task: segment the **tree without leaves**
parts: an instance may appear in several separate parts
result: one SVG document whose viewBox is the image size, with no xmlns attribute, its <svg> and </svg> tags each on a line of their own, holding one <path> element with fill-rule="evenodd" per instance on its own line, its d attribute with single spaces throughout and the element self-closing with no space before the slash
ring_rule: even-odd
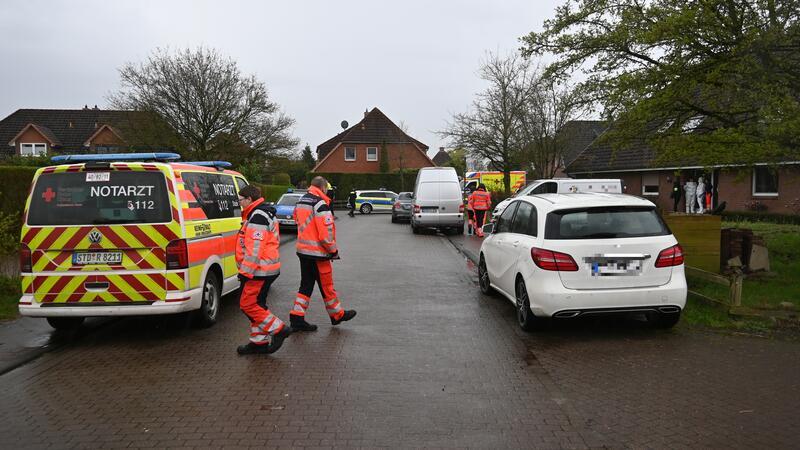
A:
<svg viewBox="0 0 800 450">
<path fill-rule="evenodd" d="M 506 195 L 510 194 L 510 173 L 515 167 L 519 151 L 523 147 L 524 139 L 523 125 L 525 121 L 523 116 L 526 112 L 526 104 L 535 86 L 533 73 L 529 63 L 515 54 L 503 57 L 490 53 L 479 71 L 481 79 L 489 83 L 489 87 L 477 94 L 473 101 L 471 111 L 453 115 L 452 120 L 440 134 L 450 142 L 451 146 L 464 148 L 471 157 L 488 161 L 490 168 L 504 172 L 504 188 Z"/>
<path fill-rule="evenodd" d="M 189 146 L 190 158 L 205 159 L 213 157 L 224 157 L 226 146 L 244 143 L 251 149 L 251 156 L 262 160 L 266 156 L 295 147 L 298 141 L 290 135 L 294 120 L 283 114 L 276 103 L 269 100 L 265 85 L 253 76 L 246 77 L 241 74 L 235 62 L 224 58 L 214 50 L 200 48 L 196 50 L 187 49 L 173 54 L 159 48 L 142 64 L 127 63 L 119 70 L 122 82 L 122 89 L 109 97 L 110 102 L 115 108 L 155 112 L 171 125 Z"/>
<path fill-rule="evenodd" d="M 556 9 L 555 19 L 545 21 L 543 32 L 533 32 L 522 38 L 525 56 L 553 54 L 555 61 L 546 68 L 546 76 L 563 79 L 582 69 L 589 78 L 578 85 L 578 91 L 585 104 L 600 105 L 606 118 L 615 121 L 614 129 L 605 136 L 618 148 L 642 137 L 659 150 L 661 161 L 688 161 L 704 164 L 749 163 L 796 157 L 800 133 L 800 0 L 570 0 Z"/>
<path fill-rule="evenodd" d="M 532 90 L 528 101 L 525 105 L 526 111 L 522 116 L 524 140 L 525 144 L 520 155 L 520 162 L 527 165 L 535 178 L 540 179 L 552 178 L 559 168 L 563 167 L 564 152 L 567 146 L 566 140 L 571 137 L 559 133 L 568 121 L 577 118 L 580 114 L 580 107 L 577 101 L 575 92 L 566 85 L 559 85 L 552 80 L 537 78 L 536 83 L 536 89 Z"/>
</svg>

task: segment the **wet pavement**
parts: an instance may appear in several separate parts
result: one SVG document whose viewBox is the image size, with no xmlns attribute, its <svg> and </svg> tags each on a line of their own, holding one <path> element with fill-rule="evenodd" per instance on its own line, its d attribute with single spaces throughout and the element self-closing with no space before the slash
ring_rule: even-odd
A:
<svg viewBox="0 0 800 450">
<path fill-rule="evenodd" d="M 388 215 L 338 219 L 342 261 L 334 262 L 334 275 L 344 307 L 359 310 L 355 320 L 332 328 L 316 292 L 308 316 L 321 327 L 316 333 L 291 336 L 276 355 L 238 357 L 234 348 L 247 340 L 247 321 L 236 307 L 236 298 L 226 297 L 219 323 L 210 329 L 195 330 L 179 317 L 128 318 L 114 321 L 0 376 L 0 447 L 362 447 L 665 448 L 752 447 L 789 448 L 800 442 L 800 346 L 795 343 L 704 333 L 681 327 L 668 331 L 653 331 L 637 322 L 615 321 L 574 322 L 532 335 L 518 329 L 512 304 L 498 297 L 482 296 L 477 289 L 473 264 L 445 237 L 432 233 L 413 235 L 407 225 L 391 224 Z M 299 281 L 298 264 L 291 244 L 282 247 L 283 271 L 269 295 L 269 305 L 285 319 Z"/>
</svg>

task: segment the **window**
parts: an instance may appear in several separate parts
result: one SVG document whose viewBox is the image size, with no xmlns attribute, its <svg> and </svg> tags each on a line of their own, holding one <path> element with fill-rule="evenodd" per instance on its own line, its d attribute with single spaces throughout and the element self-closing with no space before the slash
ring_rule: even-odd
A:
<svg viewBox="0 0 800 450">
<path fill-rule="evenodd" d="M 657 173 L 647 173 L 642 175 L 642 195 L 651 196 L 657 196 L 659 193 L 659 177 Z"/>
<path fill-rule="evenodd" d="M 542 194 L 549 193 L 558 193 L 558 187 L 557 183 L 553 182 L 547 182 L 538 186 L 532 191 L 530 195 Z"/>
<path fill-rule="evenodd" d="M 244 178 L 240 177 L 235 177 L 237 185 L 238 190 L 240 190 L 247 186 L 248 186 L 248 184 L 246 180 Z"/>
<path fill-rule="evenodd" d="M 777 172 L 774 168 L 763 166 L 754 167 L 753 174 L 753 190 L 752 192 L 754 196 L 778 196 L 778 176 Z"/>
<path fill-rule="evenodd" d="M 356 148 L 354 147 L 345 147 L 345 161 L 355 161 L 356 159 Z"/>
<path fill-rule="evenodd" d="M 401 200 L 408 200 L 412 199 L 413 196 L 412 193 L 408 192 L 403 192 L 398 195 L 398 199 Z"/>
<path fill-rule="evenodd" d="M 521 202 L 517 201 L 512 203 L 504 210 L 497 222 L 495 233 L 510 232 L 511 228 L 512 219 L 517 206 Z"/>
<path fill-rule="evenodd" d="M 377 161 L 378 159 L 378 151 L 377 147 L 367 147 L 367 161 Z"/>
<path fill-rule="evenodd" d="M 526 202 L 519 202 L 519 204 L 516 215 L 514 216 L 511 228 L 511 232 L 514 233 L 530 235 L 535 237 L 537 232 L 537 214 L 534 206 Z"/>
<path fill-rule="evenodd" d="M 222 174 L 195 172 L 183 172 L 182 175 L 186 188 L 191 191 L 198 203 L 189 203 L 190 208 L 199 206 L 203 211 L 208 219 L 216 219 L 237 217 L 241 215 L 241 209 L 238 200 L 238 193 L 232 176 Z"/>
<path fill-rule="evenodd" d="M 547 214 L 545 235 L 545 239 L 607 239 L 669 235 L 669 231 L 654 208 L 640 207 L 594 207 L 588 208 L 561 210 Z"/>
<path fill-rule="evenodd" d="M 20 156 L 39 156 L 47 154 L 47 144 L 41 143 L 24 143 L 20 145 Z"/>
<path fill-rule="evenodd" d="M 132 172 L 116 171 L 100 172 L 81 172 L 47 173 L 38 176 L 32 195 L 28 217 L 28 225 L 85 225 L 159 223 L 171 222 L 171 208 L 164 175 L 159 172 Z"/>
</svg>

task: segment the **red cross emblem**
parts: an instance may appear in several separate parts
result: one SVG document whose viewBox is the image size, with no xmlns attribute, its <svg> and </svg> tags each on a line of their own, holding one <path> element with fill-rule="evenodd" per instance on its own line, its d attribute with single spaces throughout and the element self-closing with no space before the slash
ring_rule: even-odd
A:
<svg viewBox="0 0 800 450">
<path fill-rule="evenodd" d="M 54 191 L 49 187 L 47 187 L 47 188 L 42 194 L 42 198 L 48 203 L 52 201 L 52 199 L 56 197 L 56 192 Z"/>
</svg>

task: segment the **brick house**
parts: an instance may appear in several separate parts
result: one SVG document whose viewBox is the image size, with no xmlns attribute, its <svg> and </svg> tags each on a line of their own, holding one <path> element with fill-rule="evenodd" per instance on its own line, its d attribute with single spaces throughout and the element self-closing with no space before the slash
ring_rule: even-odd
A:
<svg viewBox="0 0 800 450">
<path fill-rule="evenodd" d="M 79 153 L 110 153 L 137 150 L 172 150 L 177 142 L 177 137 L 167 124 L 150 114 L 133 111 L 106 110 L 84 107 L 83 109 L 67 110 L 45 109 L 19 109 L 0 121 L 0 157 Z"/>
<path fill-rule="evenodd" d="M 312 171 L 322 173 L 380 173 L 380 158 L 384 157 L 382 147 L 388 155 L 390 172 L 402 169 L 418 169 L 424 167 L 433 167 L 437 165 L 427 156 L 428 146 L 413 138 L 404 132 L 376 107 L 366 113 L 361 121 L 321 144 L 317 148 L 317 157 L 318 163 Z"/>
<path fill-rule="evenodd" d="M 577 178 L 597 177 L 622 179 L 627 193 L 647 198 L 665 211 L 673 211 L 673 201 L 670 195 L 676 180 L 682 186 L 690 177 L 696 181 L 700 175 L 713 186 L 712 208 L 726 201 L 726 211 L 747 211 L 757 207 L 769 213 L 800 214 L 800 154 L 797 159 L 749 166 L 703 166 L 687 161 L 680 164 L 658 164 L 655 150 L 641 139 L 623 148 L 615 148 L 601 139 L 594 139 L 566 168 L 566 173 Z M 685 211 L 685 199 L 681 198 L 677 211 Z"/>
<path fill-rule="evenodd" d="M 556 168 L 555 177 L 563 177 L 567 176 L 565 170 L 566 166 L 573 162 L 591 143 L 605 131 L 608 126 L 608 122 L 604 121 L 590 120 L 573 120 L 565 123 L 559 131 L 557 138 L 564 144 L 560 167 Z"/>
</svg>

